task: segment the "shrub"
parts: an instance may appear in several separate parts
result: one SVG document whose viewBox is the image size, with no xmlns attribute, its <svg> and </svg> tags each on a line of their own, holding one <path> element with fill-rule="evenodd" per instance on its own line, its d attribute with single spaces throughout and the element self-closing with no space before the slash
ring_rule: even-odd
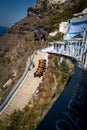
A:
<svg viewBox="0 0 87 130">
<path fill-rule="evenodd" d="M 19 125 L 20 127 L 21 121 L 21 119 L 23 115 L 22 111 L 18 110 L 15 110 L 13 114 L 11 114 L 10 119 L 11 122 L 10 125 L 12 129 L 16 129 Z"/>
<path fill-rule="evenodd" d="M 55 57 L 54 60 L 55 67 L 58 67 L 59 57 Z"/>
<path fill-rule="evenodd" d="M 54 75 L 57 77 L 60 75 L 59 72 L 54 72 Z"/>
<path fill-rule="evenodd" d="M 50 103 L 45 103 L 43 106 L 44 109 L 49 109 L 50 107 Z"/>
<path fill-rule="evenodd" d="M 68 81 L 69 77 L 65 75 L 63 75 L 61 80 L 64 85 L 64 88 L 66 86 Z"/>
<path fill-rule="evenodd" d="M 61 70 L 66 73 L 70 72 L 68 71 L 70 70 L 68 65 L 64 59 L 63 62 L 59 65 L 61 66 Z"/>
<path fill-rule="evenodd" d="M 27 112 L 29 111 L 29 106 L 27 104 L 24 108 L 24 111 Z"/>
<path fill-rule="evenodd" d="M 42 119 L 40 119 L 36 121 L 36 126 L 38 126 L 40 124 L 41 120 Z"/>
<path fill-rule="evenodd" d="M 35 130 L 35 128 L 34 124 L 30 124 L 29 126 L 29 130 Z"/>
</svg>

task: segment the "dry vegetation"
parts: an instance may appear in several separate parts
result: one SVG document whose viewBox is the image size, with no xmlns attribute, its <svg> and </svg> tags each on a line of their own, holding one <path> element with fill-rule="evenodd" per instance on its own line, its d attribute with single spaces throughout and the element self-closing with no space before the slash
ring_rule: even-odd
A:
<svg viewBox="0 0 87 130">
<path fill-rule="evenodd" d="M 65 87 L 69 79 L 72 75 L 74 71 L 74 65 L 69 59 L 63 60 L 63 62 L 59 64 L 59 56 L 49 55 L 49 62 L 47 70 L 45 75 L 44 75 L 42 83 L 41 83 L 36 91 L 35 95 L 32 98 L 22 111 L 18 110 L 15 111 L 3 121 L 0 122 L 0 129 L 3 130 L 27 130 L 27 129 L 31 130 L 35 130 L 35 129 L 40 122 L 46 114 L 55 101 L 59 96 Z"/>
</svg>

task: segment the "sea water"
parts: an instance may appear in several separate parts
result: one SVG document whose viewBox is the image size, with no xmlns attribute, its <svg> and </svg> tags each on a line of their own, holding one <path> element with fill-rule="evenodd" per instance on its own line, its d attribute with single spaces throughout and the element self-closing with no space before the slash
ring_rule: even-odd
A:
<svg viewBox="0 0 87 130">
<path fill-rule="evenodd" d="M 0 30 L 0 36 L 7 32 L 8 28 L 9 27 L 2 27 L 1 25 Z"/>
</svg>

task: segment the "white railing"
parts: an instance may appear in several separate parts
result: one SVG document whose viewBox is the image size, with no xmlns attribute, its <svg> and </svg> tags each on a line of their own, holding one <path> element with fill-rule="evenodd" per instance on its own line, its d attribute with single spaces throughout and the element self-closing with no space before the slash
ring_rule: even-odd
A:
<svg viewBox="0 0 87 130">
<path fill-rule="evenodd" d="M 11 99 L 14 95 L 16 91 L 19 87 L 21 83 L 22 83 L 25 78 L 27 74 L 30 69 L 30 65 L 32 64 L 33 59 L 35 55 L 35 54 L 40 50 L 36 51 L 31 55 L 30 62 L 27 66 L 25 71 L 23 75 L 14 87 L 10 92 L 9 94 L 0 106 L 0 113 L 3 111 L 10 101 Z"/>
<path fill-rule="evenodd" d="M 87 65 L 86 61 L 87 62 L 86 58 L 87 56 L 86 57 L 87 53 L 87 43 L 86 42 L 82 43 L 79 43 L 78 46 L 76 42 L 76 45 L 68 44 L 67 44 L 65 48 L 65 45 L 61 45 L 61 43 L 59 43 L 60 47 L 56 45 L 55 47 L 54 43 L 56 42 L 52 42 L 52 45 L 47 47 L 47 48 L 44 49 L 45 52 L 59 54 L 74 58 L 75 59 L 81 61 L 84 65 L 86 69 L 87 67 L 86 63 Z"/>
</svg>

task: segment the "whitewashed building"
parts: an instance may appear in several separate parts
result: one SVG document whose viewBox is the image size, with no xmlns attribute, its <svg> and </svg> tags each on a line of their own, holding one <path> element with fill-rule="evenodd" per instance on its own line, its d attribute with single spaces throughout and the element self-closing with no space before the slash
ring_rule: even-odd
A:
<svg viewBox="0 0 87 130">
<path fill-rule="evenodd" d="M 75 17 L 70 20 L 70 22 L 69 26 L 68 31 L 64 39 L 65 40 L 73 40 L 73 39 L 78 37 L 83 38 L 86 36 L 87 36 L 87 15 L 83 15 L 85 16 L 81 16 L 76 18 Z M 85 35 L 85 36 L 84 37 L 84 35 Z"/>
<path fill-rule="evenodd" d="M 66 1 L 67 0 L 50 0 L 48 1 L 52 4 L 62 3 Z"/>
<path fill-rule="evenodd" d="M 68 30 L 69 24 L 68 22 L 61 22 L 59 26 L 59 32 L 63 32 L 62 33 L 66 34 Z"/>
</svg>

